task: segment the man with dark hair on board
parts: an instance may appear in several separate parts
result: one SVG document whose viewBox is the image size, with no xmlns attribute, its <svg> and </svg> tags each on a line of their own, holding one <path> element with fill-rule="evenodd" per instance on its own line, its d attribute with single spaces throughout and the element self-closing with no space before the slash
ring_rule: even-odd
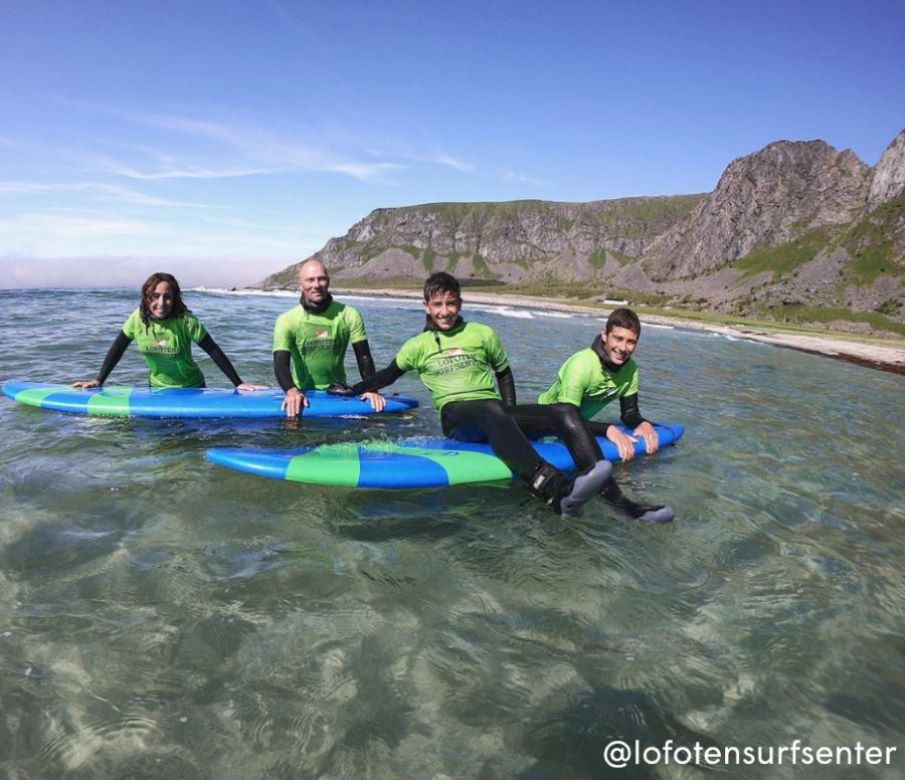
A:
<svg viewBox="0 0 905 780">
<path fill-rule="evenodd" d="M 601 491 L 612 473 L 612 465 L 601 458 L 571 478 L 540 457 L 517 423 L 510 409 L 515 403 L 515 386 L 507 355 L 496 332 L 487 325 L 464 321 L 460 315 L 462 304 L 459 282 L 447 272 L 436 272 L 427 279 L 424 286 L 425 329 L 404 343 L 389 366 L 351 388 L 331 388 L 341 394 L 359 394 L 389 386 L 409 370 L 415 370 L 432 395 L 434 406 L 439 410 L 444 435 L 464 441 L 487 441 L 497 456 L 528 485 L 533 495 L 551 506 L 564 517 L 577 517 L 586 501 Z"/>
<path fill-rule="evenodd" d="M 632 357 L 640 340 L 641 324 L 635 312 L 627 308 L 618 308 L 610 314 L 602 331 L 594 340 L 591 346 L 575 353 L 564 362 L 553 385 L 538 398 L 539 405 L 548 405 L 560 421 L 560 426 L 570 427 L 573 444 L 570 449 L 578 467 L 586 466 L 603 456 L 595 436 L 605 437 L 615 444 L 623 461 L 633 459 L 636 437 L 643 439 L 647 455 L 656 452 L 659 446 L 658 435 L 653 425 L 641 415 L 639 408 L 639 370 Z M 622 494 L 614 480 L 610 480 L 602 494 L 607 501 L 643 523 L 666 523 L 675 517 L 670 506 L 637 505 Z M 629 436 L 614 425 L 591 419 L 605 406 L 618 396 L 620 402 L 622 423 L 633 432 Z M 521 420 L 530 435 L 543 425 L 543 415 L 532 425 L 530 407 L 526 407 Z"/>
<path fill-rule="evenodd" d="M 299 269 L 300 303 L 277 318 L 273 338 L 273 361 L 276 378 L 285 395 L 283 407 L 288 417 L 296 417 L 308 403 L 305 390 L 327 389 L 332 383 L 346 383 L 344 360 L 349 343 L 353 347 L 360 375 L 364 380 L 376 372 L 362 317 L 356 308 L 336 302 L 329 292 L 330 278 L 321 260 L 311 258 L 302 263 Z M 377 413 L 386 407 L 386 399 L 375 391 L 363 395 Z"/>
</svg>

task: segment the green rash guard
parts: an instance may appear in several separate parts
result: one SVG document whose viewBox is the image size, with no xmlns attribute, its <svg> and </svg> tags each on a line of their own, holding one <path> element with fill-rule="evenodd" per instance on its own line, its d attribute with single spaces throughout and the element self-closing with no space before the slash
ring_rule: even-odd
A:
<svg viewBox="0 0 905 780">
<path fill-rule="evenodd" d="M 332 383 L 339 382 L 346 383 L 346 375 L 343 362 L 348 345 L 367 340 L 364 324 L 361 314 L 353 307 L 332 301 L 324 311 L 319 313 L 309 312 L 300 304 L 278 317 L 274 328 L 273 351 L 290 351 L 293 381 L 300 390 L 325 389 Z"/>
<path fill-rule="evenodd" d="M 559 371 L 557 379 L 551 387 L 538 398 L 539 404 L 569 403 L 579 407 L 582 417 L 589 420 L 595 416 L 601 409 L 615 398 L 630 396 L 639 392 L 639 372 L 636 364 L 631 358 L 616 372 L 609 371 L 604 367 L 598 354 L 591 348 L 586 348 L 575 353 L 564 362 Z"/>
<path fill-rule="evenodd" d="M 496 332 L 488 326 L 479 323 L 463 322 L 448 331 L 433 330 L 425 331 L 405 342 L 396 355 L 395 362 L 401 371 L 414 370 L 431 393 L 434 407 L 439 410 L 449 402 L 484 399 L 500 399 L 495 379 L 496 374 L 505 370 L 509 365 L 508 357 Z"/>
<path fill-rule="evenodd" d="M 205 327 L 195 316 L 187 312 L 179 317 L 158 320 L 150 319 L 147 327 L 141 319 L 140 310 L 136 308 L 125 322 L 122 331 L 129 338 L 137 342 L 139 350 L 146 361 L 150 372 L 149 383 L 151 387 L 180 387 L 185 388 L 204 387 L 204 375 L 191 356 L 191 344 L 201 342 L 207 334 Z"/>
</svg>

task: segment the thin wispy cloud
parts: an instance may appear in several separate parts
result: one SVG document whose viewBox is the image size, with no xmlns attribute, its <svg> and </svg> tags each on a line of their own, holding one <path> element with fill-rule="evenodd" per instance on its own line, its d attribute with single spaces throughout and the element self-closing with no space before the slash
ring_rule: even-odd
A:
<svg viewBox="0 0 905 780">
<path fill-rule="evenodd" d="M 55 253 L 43 255 L 30 251 L 0 252 L 0 263 L 4 268 L 4 274 L 0 281 L 0 289 L 23 288 L 51 285 L 55 287 L 83 287 L 87 286 L 132 287 L 137 291 L 150 270 L 163 269 L 175 274 L 184 288 L 205 285 L 216 287 L 244 286 L 259 279 L 267 273 L 266 269 L 277 269 L 286 262 L 285 257 L 256 254 L 242 255 L 207 254 L 195 256 L 186 256 L 172 253 L 165 256 L 147 253 L 86 253 L 64 256 Z M 105 269 L 102 276 L 97 273 L 98 268 Z M 86 269 L 96 269 L 87 275 Z"/>
<path fill-rule="evenodd" d="M 447 155 L 441 155 L 433 159 L 436 163 L 447 166 L 464 173 L 471 173 L 475 171 L 475 166 L 469 163 L 460 160 L 454 157 Z"/>
<path fill-rule="evenodd" d="M 476 173 L 476 166 L 446 153 L 431 155 L 422 154 L 408 150 L 402 151 L 396 150 L 392 151 L 375 147 L 370 147 L 364 151 L 373 157 L 392 157 L 412 162 L 449 167 L 463 173 Z"/>
<path fill-rule="evenodd" d="M 135 179 L 147 180 L 225 178 L 298 172 L 334 173 L 366 182 L 384 182 L 388 174 L 406 168 L 406 160 L 432 161 L 466 171 L 470 168 L 468 164 L 446 155 L 435 158 L 413 155 L 373 161 L 321 144 L 307 142 L 294 136 L 276 132 L 251 123 L 232 123 L 175 114 L 130 111 L 83 101 L 56 97 L 57 101 L 82 109 L 109 114 L 131 123 L 218 143 L 238 158 L 220 165 L 202 164 L 194 160 L 186 160 L 186 154 L 167 154 L 146 149 L 146 154 L 158 167 L 152 169 L 107 159 L 105 167 L 109 172 Z"/>
<path fill-rule="evenodd" d="M 148 181 L 154 181 L 170 179 L 210 179 L 239 178 L 258 175 L 271 172 L 259 167 L 253 168 L 228 168 L 220 169 L 198 166 L 177 167 L 154 171 L 142 171 L 130 166 L 122 164 L 112 164 L 106 169 L 109 173 L 127 178 Z"/>
<path fill-rule="evenodd" d="M 361 181 L 374 181 L 403 166 L 393 162 L 381 162 L 373 163 L 352 158 L 346 155 L 279 135 L 263 128 L 241 124 L 230 125 L 226 123 L 175 115 L 125 111 L 111 108 L 111 112 L 131 122 L 220 143 L 238 153 L 249 163 L 249 167 L 237 166 L 220 169 L 196 165 L 170 168 L 155 172 L 142 172 L 126 166 L 122 166 L 121 173 L 136 178 L 217 178 L 303 171 L 334 173 L 350 176 Z"/>
<path fill-rule="evenodd" d="M 235 233 L 231 234 L 218 233 L 209 235 L 193 235 L 188 244 L 208 247 L 212 246 L 219 247 L 227 246 L 236 247 L 253 247 L 259 249 L 278 249 L 297 254 L 304 245 L 297 240 L 283 239 L 267 236 Z"/>
<path fill-rule="evenodd" d="M 92 200 L 98 200 L 155 207 L 208 209 L 218 208 L 209 204 L 176 200 L 146 194 L 125 186 L 98 182 L 42 182 L 32 181 L 0 180 L 0 195 L 52 194 L 71 193 L 85 194 Z"/>
<path fill-rule="evenodd" d="M 152 233 L 155 228 L 151 224 L 136 220 L 93 218 L 89 216 L 72 216 L 64 214 L 46 213 L 26 213 L 14 219 L 0 220 L 0 236 L 16 238 L 24 234 L 32 237 L 38 236 L 78 238 L 113 236 L 141 235 Z"/>
</svg>

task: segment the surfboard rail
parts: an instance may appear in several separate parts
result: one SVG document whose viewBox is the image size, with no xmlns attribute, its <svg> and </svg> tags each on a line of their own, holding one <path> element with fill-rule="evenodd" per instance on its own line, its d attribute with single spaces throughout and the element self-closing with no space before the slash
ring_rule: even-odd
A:
<svg viewBox="0 0 905 780">
<path fill-rule="evenodd" d="M 472 443 L 433 437 L 410 437 L 391 441 L 381 440 L 336 443 L 282 450 L 239 448 L 213 448 L 206 451 L 206 459 L 211 463 L 245 473 L 298 483 L 358 488 L 404 489 L 511 480 L 515 475 L 492 451 L 487 443 Z M 545 439 L 532 442 L 539 454 L 555 466 L 566 471 L 575 471 L 575 464 L 562 441 Z M 656 423 L 661 448 L 674 444 L 685 434 L 685 425 Z M 611 461 L 620 461 L 618 449 L 608 439 L 597 437 L 605 458 Z M 644 454 L 644 441 L 635 441 L 635 452 Z"/>
<path fill-rule="evenodd" d="M 279 388 L 251 392 L 234 389 L 202 388 L 154 388 L 110 385 L 99 388 L 79 389 L 62 384 L 10 380 L 3 383 L 3 393 L 17 403 L 47 410 L 96 416 L 170 418 L 274 418 L 285 417 L 282 405 L 284 394 Z M 325 390 L 305 391 L 310 405 L 302 410 L 302 417 L 332 417 L 370 415 L 375 413 L 367 401 L 328 394 Z M 392 395 L 387 397 L 387 406 L 383 413 L 397 413 L 416 408 L 419 402 L 411 397 Z"/>
</svg>

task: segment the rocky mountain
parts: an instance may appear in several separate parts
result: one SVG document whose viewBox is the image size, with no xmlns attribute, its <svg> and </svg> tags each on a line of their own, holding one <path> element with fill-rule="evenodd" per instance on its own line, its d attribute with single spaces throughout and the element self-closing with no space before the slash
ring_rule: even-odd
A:
<svg viewBox="0 0 905 780">
<path fill-rule="evenodd" d="M 421 281 L 432 270 L 449 270 L 467 282 L 552 289 L 568 287 L 572 294 L 625 297 L 639 301 L 801 321 L 832 321 L 837 327 L 905 332 L 905 130 L 895 138 L 873 169 L 849 150 L 839 151 L 822 141 L 780 141 L 730 163 L 711 194 L 631 198 L 581 203 L 522 201 L 499 203 L 445 203 L 376 210 L 316 253 L 338 283 L 362 284 Z M 297 264 L 259 282 L 259 287 L 295 287 Z"/>
</svg>

